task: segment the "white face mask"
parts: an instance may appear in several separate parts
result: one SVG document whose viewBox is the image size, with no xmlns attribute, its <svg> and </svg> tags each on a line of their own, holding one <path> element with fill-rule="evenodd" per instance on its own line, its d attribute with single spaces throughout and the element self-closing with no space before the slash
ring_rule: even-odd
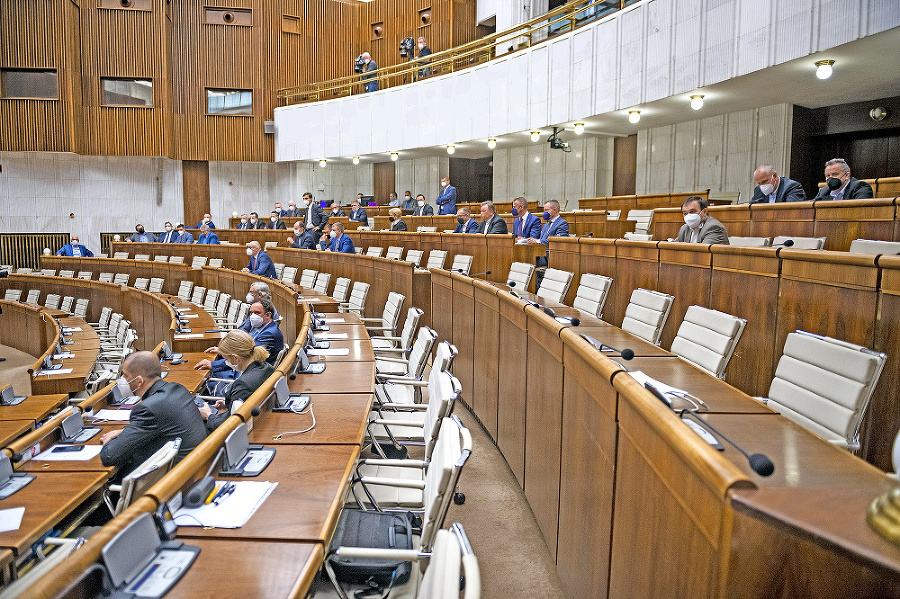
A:
<svg viewBox="0 0 900 599">
<path fill-rule="evenodd" d="M 120 392 L 124 397 L 128 397 L 134 395 L 135 391 L 131 387 L 131 383 L 135 381 L 137 377 L 136 377 L 129 382 L 123 375 L 116 380 L 116 385 Z"/>
<path fill-rule="evenodd" d="M 406 197 L 405 195 L 405 199 L 407 202 L 411 200 L 411 196 L 407 195 Z"/>
<path fill-rule="evenodd" d="M 253 254 L 253 250 L 250 248 L 248 248 L 247 247 L 246 252 L 248 256 L 252 256 Z"/>
<path fill-rule="evenodd" d="M 304 209 L 308 207 L 309 206 L 309 202 L 306 200 L 302 200 L 301 203 L 301 205 Z"/>
<path fill-rule="evenodd" d="M 260 315 L 254 313 L 249 316 L 252 329 L 253 328 L 260 328 L 263 324 L 263 317 Z"/>
<path fill-rule="evenodd" d="M 424 207 L 425 203 L 425 201 L 421 200 L 417 202 L 417 203 L 419 207 Z"/>
<path fill-rule="evenodd" d="M 243 224 L 246 224 L 247 223 L 247 219 L 245 218 L 243 218 L 239 221 Z"/>
<path fill-rule="evenodd" d="M 772 194 L 774 192 L 775 188 L 774 184 L 769 183 L 760 186 L 760 190 L 762 194 L 767 196 Z"/>
<path fill-rule="evenodd" d="M 290 204 L 292 205 L 289 205 L 289 210 L 293 211 L 295 209 L 295 205 L 294 204 Z"/>
<path fill-rule="evenodd" d="M 250 220 L 251 223 L 256 223 L 257 221 L 258 220 L 254 217 L 251 217 Z"/>
<path fill-rule="evenodd" d="M 329 235 L 332 239 L 336 238 L 337 234 L 336 231 L 331 231 Z"/>
<path fill-rule="evenodd" d="M 72 245 L 79 245 L 79 240 L 77 239 L 73 239 L 72 241 Z"/>
<path fill-rule="evenodd" d="M 442 181 L 441 184 L 442 187 L 445 187 L 449 184 L 446 182 Z"/>
<path fill-rule="evenodd" d="M 248 303 L 252 303 L 256 299 L 252 293 L 248 293 L 246 296 L 246 302 Z"/>
<path fill-rule="evenodd" d="M 202 222 L 207 223 L 210 221 L 210 218 L 206 217 L 204 217 L 202 221 Z"/>
<path fill-rule="evenodd" d="M 701 217 L 700 214 L 692 213 L 694 214 L 690 214 L 684 215 L 684 220 L 687 225 L 692 229 L 696 229 L 699 225 L 701 221 Z"/>
<path fill-rule="evenodd" d="M 271 218 L 271 222 L 277 222 L 278 218 L 277 216 L 272 216 Z"/>
<path fill-rule="evenodd" d="M 297 228 L 294 228 L 294 234 L 295 236 L 299 236 L 301 234 L 301 230 Z"/>
<path fill-rule="evenodd" d="M 423 49 L 425 45 L 421 43 L 419 43 L 418 46 L 419 50 L 422 50 Z"/>
<path fill-rule="evenodd" d="M 172 228 L 171 226 L 166 226 L 165 229 L 167 232 L 171 232 Z"/>
</svg>

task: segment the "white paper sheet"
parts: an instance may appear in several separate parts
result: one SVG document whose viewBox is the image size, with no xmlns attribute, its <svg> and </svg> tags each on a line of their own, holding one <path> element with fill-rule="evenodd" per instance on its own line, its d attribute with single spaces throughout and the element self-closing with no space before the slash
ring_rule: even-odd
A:
<svg viewBox="0 0 900 599">
<path fill-rule="evenodd" d="M 25 507 L 17 507 L 0 510 L 0 533 L 4 532 L 15 531 L 19 529 L 24 515 Z"/>
<path fill-rule="evenodd" d="M 88 461 L 99 455 L 103 445 L 80 445 L 81 450 L 76 452 L 58 452 L 54 453 L 52 449 L 61 446 L 57 444 L 52 446 L 34 458 L 35 460 L 46 461 Z"/>
<path fill-rule="evenodd" d="M 238 528 L 244 525 L 257 510 L 278 484 L 267 481 L 240 481 L 234 483 L 236 487 L 234 492 L 223 499 L 218 505 L 206 504 L 196 508 L 181 508 L 173 516 L 174 521 L 180 526 L 195 527 Z"/>
<path fill-rule="evenodd" d="M 49 370 L 42 370 L 37 373 L 36 376 L 48 376 L 64 374 L 68 374 L 73 372 L 73 368 L 65 369 L 59 368 L 61 369 Z"/>
<path fill-rule="evenodd" d="M 297 299 L 300 301 L 305 302 L 317 302 L 321 301 L 321 298 L 308 298 L 302 297 Z"/>
<path fill-rule="evenodd" d="M 349 348 L 331 348 L 327 349 L 313 349 L 307 350 L 307 355 L 312 356 L 348 356 L 350 351 Z"/>
<path fill-rule="evenodd" d="M 337 340 L 348 339 L 348 333 L 329 333 L 328 332 L 315 334 L 317 339 L 326 340 Z"/>
<path fill-rule="evenodd" d="M 177 332 L 174 336 L 175 339 L 184 339 L 201 338 L 205 335 L 201 333 L 183 333 L 179 334 Z"/>
<path fill-rule="evenodd" d="M 130 410 L 100 409 L 94 416 L 95 420 L 104 420 L 114 422 L 127 422 L 130 418 Z"/>
<path fill-rule="evenodd" d="M 72 358 L 74 357 L 74 353 L 68 351 L 63 353 L 55 354 L 52 357 L 53 360 Z"/>
<path fill-rule="evenodd" d="M 182 314 L 181 317 L 185 319 L 199 318 L 199 314 Z"/>
<path fill-rule="evenodd" d="M 343 318 L 324 318 L 324 322 L 327 324 L 333 324 L 346 323 L 345 319 Z"/>
</svg>

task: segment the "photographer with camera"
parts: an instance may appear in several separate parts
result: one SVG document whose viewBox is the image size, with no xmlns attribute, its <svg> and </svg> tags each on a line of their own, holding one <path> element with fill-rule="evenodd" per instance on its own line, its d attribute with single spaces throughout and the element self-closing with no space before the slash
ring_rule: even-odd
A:
<svg viewBox="0 0 900 599">
<path fill-rule="evenodd" d="M 368 52 L 363 52 L 356 60 L 354 66 L 354 72 L 358 74 L 362 74 L 360 78 L 364 83 L 364 93 L 378 91 L 379 87 L 376 73 L 377 65 Z"/>
</svg>

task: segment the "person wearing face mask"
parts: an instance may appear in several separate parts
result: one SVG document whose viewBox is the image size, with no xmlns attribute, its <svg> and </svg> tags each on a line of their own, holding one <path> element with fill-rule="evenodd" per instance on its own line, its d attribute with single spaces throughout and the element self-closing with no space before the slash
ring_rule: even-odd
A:
<svg viewBox="0 0 900 599">
<path fill-rule="evenodd" d="M 841 200 L 873 198 L 873 191 L 870 184 L 852 177 L 850 167 L 843 158 L 835 158 L 826 162 L 824 174 L 826 183 L 818 192 L 814 200 Z"/>
<path fill-rule="evenodd" d="M 405 193 L 404 200 L 401 207 L 404 212 L 413 212 L 416 206 L 412 196 L 411 191 L 407 190 Z"/>
<path fill-rule="evenodd" d="M 728 245 L 729 241 L 727 233 L 723 224 L 714 218 L 708 215 L 708 200 L 695 196 L 690 196 L 683 202 L 682 211 L 685 223 L 681 228 L 675 242 L 682 242 L 713 244 L 721 244 Z"/>
<path fill-rule="evenodd" d="M 164 226 L 165 232 L 161 234 L 158 238 L 158 242 L 163 243 L 175 243 L 177 236 L 172 223 L 167 221 Z"/>
<path fill-rule="evenodd" d="M 424 195 L 419 193 L 416 197 L 416 206 L 413 212 L 413 216 L 433 215 L 434 211 L 431 205 L 427 203 Z"/>
<path fill-rule="evenodd" d="M 266 224 L 263 220 L 259 219 L 258 213 L 254 212 L 251 212 L 249 218 L 249 229 L 266 229 Z"/>
<path fill-rule="evenodd" d="M 144 243 L 157 241 L 157 237 L 151 232 L 146 231 L 142 224 L 137 224 L 135 228 L 135 233 L 125 239 L 126 242 L 140 242 Z"/>
<path fill-rule="evenodd" d="M 417 42 L 418 54 L 417 56 L 418 60 L 417 64 L 422 67 L 417 74 L 417 79 L 421 79 L 431 75 L 431 68 L 426 66 L 430 63 L 430 60 L 422 60 L 433 53 L 427 45 L 425 37 L 419 37 Z"/>
<path fill-rule="evenodd" d="M 530 239 L 539 240 L 541 235 L 541 219 L 536 215 L 530 213 L 527 208 L 527 201 L 523 196 L 513 199 L 511 212 L 515 219 L 513 223 L 513 234 L 517 237 L 517 241 L 523 243 Z"/>
<path fill-rule="evenodd" d="M 765 164 L 758 167 L 753 176 L 757 185 L 754 190 L 750 203 L 769 203 L 802 201 L 806 200 L 805 192 L 799 182 L 778 175 L 773 166 Z"/>
<path fill-rule="evenodd" d="M 193 235 L 189 232 L 188 232 L 183 224 L 179 223 L 176 227 L 178 235 L 176 236 L 175 243 L 193 244 L 194 240 Z"/>
<path fill-rule="evenodd" d="M 266 300 L 272 303 L 272 298 L 270 288 L 266 283 L 260 281 L 256 281 L 250 285 L 248 293 L 245 298 L 247 303 L 251 305 L 257 301 L 262 300 Z M 238 329 L 249 333 L 252 327 L 250 318 L 248 313 L 248 316 Z M 275 308 L 273 319 L 277 321 L 281 318 Z"/>
<path fill-rule="evenodd" d="M 267 299 L 257 299 L 251 305 L 247 321 L 249 321 L 249 328 L 242 327 L 238 329 L 250 335 L 256 345 L 265 347 L 269 354 L 266 361 L 274 366 L 278 353 L 284 348 L 284 339 L 275 319 L 275 309 L 273 303 Z M 194 370 L 211 370 L 214 378 L 221 378 L 220 373 L 227 373 L 234 369 L 225 364 L 225 360 L 220 357 L 212 360 L 206 359 L 201 360 L 194 366 Z M 219 346 L 213 346 L 204 351 L 208 354 L 221 354 Z"/>
<path fill-rule="evenodd" d="M 299 208 L 297 206 L 295 201 L 291 200 L 288 205 L 288 209 L 282 212 L 282 216 L 286 217 L 290 217 L 297 218 L 302 216 L 303 211 Z"/>
<path fill-rule="evenodd" d="M 240 215 L 240 221 L 235 228 L 239 230 L 244 230 L 252 228 L 249 222 L 249 216 L 245 213 Z"/>
<path fill-rule="evenodd" d="M 274 264 L 270 257 L 262 250 L 259 242 L 255 240 L 247 243 L 247 248 L 246 252 L 249 257 L 248 265 L 242 269 L 242 271 L 273 279 L 277 278 Z"/>
<path fill-rule="evenodd" d="M 236 379 L 224 390 L 224 398 L 219 400 L 211 408 L 207 403 L 199 407 L 199 411 L 206 423 L 207 430 L 211 432 L 229 417 L 233 411 L 250 397 L 268 378 L 274 371 L 274 367 L 266 361 L 269 356 L 267 349 L 255 343 L 251 335 L 241 330 L 229 331 L 218 345 L 217 352 L 227 367 L 236 371 Z"/>
<path fill-rule="evenodd" d="M 326 251 L 338 252 L 342 253 L 355 254 L 355 248 L 353 243 L 349 236 L 344 233 L 344 226 L 340 223 L 334 223 L 330 234 L 331 240 Z"/>
<path fill-rule="evenodd" d="M 350 222 L 360 222 L 367 225 L 367 213 L 365 209 L 366 208 L 362 208 L 359 200 L 355 200 L 351 202 L 351 210 L 349 216 Z"/>
<path fill-rule="evenodd" d="M 408 229 L 406 223 L 402 219 L 402 211 L 398 206 L 390 209 L 389 213 L 390 231 L 407 231 Z"/>
<path fill-rule="evenodd" d="M 220 244 L 220 240 L 216 234 L 209 229 L 211 229 L 209 225 L 204 223 L 200 228 L 200 235 L 198 238 L 196 243 L 201 244 Z"/>
<path fill-rule="evenodd" d="M 302 226 L 304 233 L 301 243 L 301 247 L 305 249 L 315 249 L 323 228 L 327 223 L 329 219 L 329 215 L 324 211 L 319 203 L 314 201 L 311 193 L 307 192 L 302 195 L 301 206 L 304 211 L 303 215 Z"/>
<path fill-rule="evenodd" d="M 453 233 L 476 233 L 478 229 L 478 224 L 471 216 L 469 209 L 465 208 L 460 208 L 457 212 L 457 225 Z"/>
<path fill-rule="evenodd" d="M 378 67 L 375 61 L 371 59 L 371 55 L 367 52 L 363 52 L 361 56 L 363 57 L 364 65 L 363 74 L 359 77 L 364 83 L 364 91 L 365 93 L 376 91 L 379 89 L 376 72 Z"/>
<path fill-rule="evenodd" d="M 457 192 L 455 187 L 451 186 L 448 177 L 443 177 L 441 180 L 441 190 L 436 202 L 439 207 L 438 214 L 441 215 L 448 215 L 456 213 Z"/>
<path fill-rule="evenodd" d="M 389 201 L 388 206 L 393 207 L 398 207 L 400 206 L 400 202 L 398 198 L 398 196 L 396 192 L 390 192 L 389 197 Z"/>
<path fill-rule="evenodd" d="M 286 241 L 291 248 L 298 249 L 302 248 L 302 241 L 304 233 L 301 222 L 295 222 L 293 226 L 293 234 L 287 237 Z"/>
<path fill-rule="evenodd" d="M 185 457 L 205 439 L 207 431 L 190 392 L 180 384 L 161 379 L 161 365 L 157 354 L 146 351 L 138 351 L 126 357 L 122 366 L 122 373 L 132 392 L 142 400 L 131 408 L 128 424 L 123 428 L 110 431 L 103 435 L 100 440 L 103 445 L 100 454 L 101 461 L 105 467 L 119 466 L 120 479 L 145 461 L 166 443 L 180 437 L 181 444 L 175 459 L 176 463 Z"/>
<path fill-rule="evenodd" d="M 208 225 L 210 229 L 215 229 L 215 224 L 211 221 L 211 216 L 208 212 L 206 215 L 205 213 L 200 223 L 196 226 L 192 228 L 197 229 L 201 229 L 204 224 Z"/>
<path fill-rule="evenodd" d="M 279 217 L 278 212 L 272 210 L 270 218 L 270 222 L 266 226 L 267 229 L 286 229 L 286 226 L 283 220 Z"/>
<path fill-rule="evenodd" d="M 331 204 L 331 211 L 328 217 L 342 217 L 346 216 L 345 212 L 343 211 L 341 207 L 336 201 Z M 324 228 L 323 231 L 324 233 Z"/>
<path fill-rule="evenodd" d="M 93 257 L 93 253 L 85 246 L 79 243 L 79 237 L 76 235 L 72 235 L 70 243 L 63 246 L 56 252 L 56 256 L 83 257 Z"/>
<path fill-rule="evenodd" d="M 318 247 L 319 250 L 323 251 L 327 250 L 331 241 L 331 234 L 333 226 L 332 224 L 326 224 L 323 228 L 322 234 L 320 237 Z"/>
</svg>

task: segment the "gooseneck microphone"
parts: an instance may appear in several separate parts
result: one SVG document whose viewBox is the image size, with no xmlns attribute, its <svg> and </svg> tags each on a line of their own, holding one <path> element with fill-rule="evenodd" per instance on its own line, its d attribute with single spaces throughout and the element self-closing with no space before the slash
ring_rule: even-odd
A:
<svg viewBox="0 0 900 599">
<path fill-rule="evenodd" d="M 488 270 L 483 272 L 468 275 L 468 276 L 473 277 L 488 275 L 492 274 L 492 270 Z M 466 274 L 464 270 L 465 269 L 457 269 L 457 273 L 458 272 L 462 274 Z"/>
<path fill-rule="evenodd" d="M 578 238 L 584 238 L 593 237 L 593 232 L 589 232 L 582 235 L 578 236 Z"/>
<path fill-rule="evenodd" d="M 605 353 L 609 352 L 612 353 L 617 353 L 622 359 L 627 361 L 633 359 L 635 355 L 632 349 L 627 348 L 619 350 L 601 342 L 590 336 L 583 334 L 580 336 L 589 343 L 598 351 Z"/>
<path fill-rule="evenodd" d="M 752 470 L 761 476 L 769 476 L 774 472 L 775 468 L 774 464 L 768 456 L 760 453 L 749 454 L 743 449 L 707 422 L 697 416 L 692 410 L 684 409 L 679 414 L 682 419 L 687 415 L 701 426 L 725 441 L 731 445 L 747 458 L 749 464 Z"/>
<path fill-rule="evenodd" d="M 774 244 L 770 247 L 791 247 L 794 245 L 794 241 L 792 239 L 788 239 L 783 242 L 778 244 Z"/>
<path fill-rule="evenodd" d="M 549 316 L 559 321 L 566 321 L 574 327 L 580 326 L 580 320 L 576 317 L 561 316 L 557 316 L 553 310 L 548 307 L 544 307 L 543 311 Z"/>
</svg>

